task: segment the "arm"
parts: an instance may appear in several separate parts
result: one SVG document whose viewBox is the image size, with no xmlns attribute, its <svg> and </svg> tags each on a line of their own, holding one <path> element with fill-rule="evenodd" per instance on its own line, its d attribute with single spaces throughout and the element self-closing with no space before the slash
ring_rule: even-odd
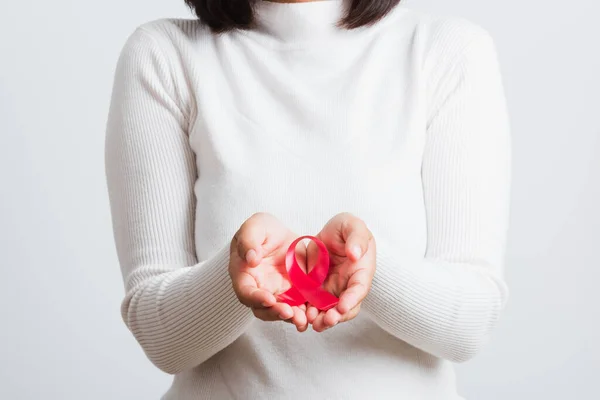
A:
<svg viewBox="0 0 600 400">
<path fill-rule="evenodd" d="M 363 304 L 374 320 L 392 335 L 436 356 L 458 362 L 468 360 L 485 344 L 507 300 L 508 292 L 503 276 L 504 251 L 509 209 L 510 153 L 509 121 L 499 66 L 493 41 L 486 33 L 471 41 L 450 64 L 436 67 L 444 69 L 429 83 L 428 94 L 430 107 L 422 165 L 422 183 L 427 222 L 427 250 L 421 260 L 401 259 L 389 245 L 377 238 L 377 266 L 371 289 Z"/>
<path fill-rule="evenodd" d="M 190 147 L 187 134 L 188 113 L 179 103 L 174 80 L 169 71 L 168 64 L 153 38 L 141 28 L 130 36 L 121 53 L 117 66 L 107 126 L 105 148 L 106 175 L 116 247 L 127 293 L 122 303 L 122 317 L 150 360 L 163 371 L 173 374 L 200 364 L 231 343 L 243 332 L 253 319 L 252 312 L 237 300 L 228 273 L 230 243 L 226 243 L 208 259 L 200 262 L 196 259 L 194 237 L 195 198 L 193 188 L 196 177 L 195 157 Z"/>
</svg>

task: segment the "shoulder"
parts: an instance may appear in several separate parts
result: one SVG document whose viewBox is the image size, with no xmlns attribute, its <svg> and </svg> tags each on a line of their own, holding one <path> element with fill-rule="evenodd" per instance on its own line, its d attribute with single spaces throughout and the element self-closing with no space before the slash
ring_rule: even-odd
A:
<svg viewBox="0 0 600 400">
<path fill-rule="evenodd" d="M 181 49 L 207 37 L 209 33 L 208 29 L 201 24 L 197 19 L 169 18 L 162 18 L 145 22 L 133 28 L 125 41 L 123 50 L 133 49 L 143 47 L 156 48 L 164 52 L 181 51 Z"/>
<path fill-rule="evenodd" d="M 451 15 L 427 14 L 422 21 L 422 28 L 426 33 L 428 43 L 430 47 L 439 47 L 460 49 L 464 48 L 474 41 L 491 39 L 491 33 L 486 27 L 470 19 L 461 16 Z"/>
<path fill-rule="evenodd" d="M 126 85 L 131 81 L 140 80 L 156 86 L 160 85 L 162 89 L 184 109 L 189 111 L 190 107 L 192 94 L 189 88 L 186 71 L 193 62 L 193 50 L 199 40 L 206 40 L 207 34 L 199 21 L 190 19 L 176 19 L 172 18 L 148 21 L 133 28 L 124 41 L 117 61 L 115 75 L 115 85 Z"/>
<path fill-rule="evenodd" d="M 496 49 L 494 40 L 490 31 L 484 26 L 467 18 L 454 15 L 426 14 L 423 18 L 420 27 L 421 31 L 425 68 L 435 68 L 436 66 L 447 67 L 461 60 L 495 57 Z"/>
<path fill-rule="evenodd" d="M 170 18 L 162 18 L 145 22 L 134 27 L 124 40 L 120 52 L 119 63 L 132 63 L 139 66 L 152 64 L 156 68 L 165 66 L 173 73 L 182 73 L 185 67 L 193 56 L 193 49 L 199 48 L 198 43 L 208 40 L 211 34 L 209 29 L 196 19 Z"/>
<path fill-rule="evenodd" d="M 389 16 L 387 25 L 402 37 L 409 38 L 414 51 L 414 55 L 420 58 L 422 64 L 426 69 L 430 65 L 447 65 L 478 46 L 484 52 L 493 52 L 495 44 L 490 31 L 482 25 L 468 18 L 461 16 L 428 12 L 401 5 L 399 5 Z"/>
</svg>

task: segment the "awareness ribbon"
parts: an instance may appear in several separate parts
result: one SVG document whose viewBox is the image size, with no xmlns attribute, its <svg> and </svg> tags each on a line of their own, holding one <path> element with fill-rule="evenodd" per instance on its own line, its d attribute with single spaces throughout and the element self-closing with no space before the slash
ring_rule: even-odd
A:
<svg viewBox="0 0 600 400">
<path fill-rule="evenodd" d="M 309 303 L 318 309 L 324 311 L 336 306 L 339 300 L 338 298 L 321 287 L 327 277 L 329 270 L 329 253 L 324 243 L 314 236 L 305 235 L 298 238 L 290 245 L 287 251 L 285 260 L 288 276 L 292 285 L 290 289 L 278 296 L 279 301 L 286 303 L 292 306 L 297 306 L 302 304 Z M 296 257 L 295 250 L 297 243 L 304 239 L 309 239 L 313 241 L 317 244 L 319 252 L 317 264 L 313 268 L 307 275 L 299 265 Z"/>
</svg>

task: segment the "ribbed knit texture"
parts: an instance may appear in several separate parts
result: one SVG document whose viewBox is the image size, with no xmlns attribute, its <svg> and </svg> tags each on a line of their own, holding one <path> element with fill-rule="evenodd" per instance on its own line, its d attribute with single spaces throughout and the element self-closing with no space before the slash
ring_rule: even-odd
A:
<svg viewBox="0 0 600 400">
<path fill-rule="evenodd" d="M 430 15 L 400 6 L 376 25 L 346 32 L 334 25 L 343 14 L 342 0 L 290 4 L 258 2 L 256 29 L 215 35 L 196 20 L 164 19 L 142 24 L 127 39 L 117 64 L 106 135 L 106 169 L 115 240 L 126 291 L 122 306 L 123 319 L 149 358 L 159 369 L 177 376 L 163 399 L 458 399 L 452 363 L 471 359 L 488 340 L 509 295 L 504 280 L 504 250 L 509 208 L 510 164 L 510 129 L 502 80 L 494 41 L 483 27 L 460 17 Z M 320 334 L 311 330 L 299 334 L 291 324 L 258 321 L 235 297 L 227 271 L 230 239 L 244 220 L 257 211 L 271 212 L 298 234 L 316 234 L 330 217 L 345 210 L 363 218 L 376 237 L 377 267 L 373 285 L 358 317 Z"/>
</svg>

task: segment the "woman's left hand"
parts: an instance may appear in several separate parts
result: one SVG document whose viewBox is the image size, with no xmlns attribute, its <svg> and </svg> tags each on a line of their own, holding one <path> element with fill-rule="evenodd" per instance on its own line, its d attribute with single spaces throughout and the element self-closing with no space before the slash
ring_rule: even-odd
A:
<svg viewBox="0 0 600 400">
<path fill-rule="evenodd" d="M 329 274 L 322 288 L 340 297 L 337 306 L 325 312 L 309 305 L 306 312 L 308 322 L 312 324 L 314 331 L 321 332 L 341 322 L 349 321 L 357 316 L 360 310 L 361 303 L 369 292 L 376 267 L 376 246 L 374 237 L 363 221 L 350 213 L 341 213 L 331 218 L 317 236 L 327 247 L 330 257 L 330 267 Z M 318 256 L 318 248 L 314 242 L 310 242 L 307 249 L 308 270 L 315 264 Z"/>
</svg>

